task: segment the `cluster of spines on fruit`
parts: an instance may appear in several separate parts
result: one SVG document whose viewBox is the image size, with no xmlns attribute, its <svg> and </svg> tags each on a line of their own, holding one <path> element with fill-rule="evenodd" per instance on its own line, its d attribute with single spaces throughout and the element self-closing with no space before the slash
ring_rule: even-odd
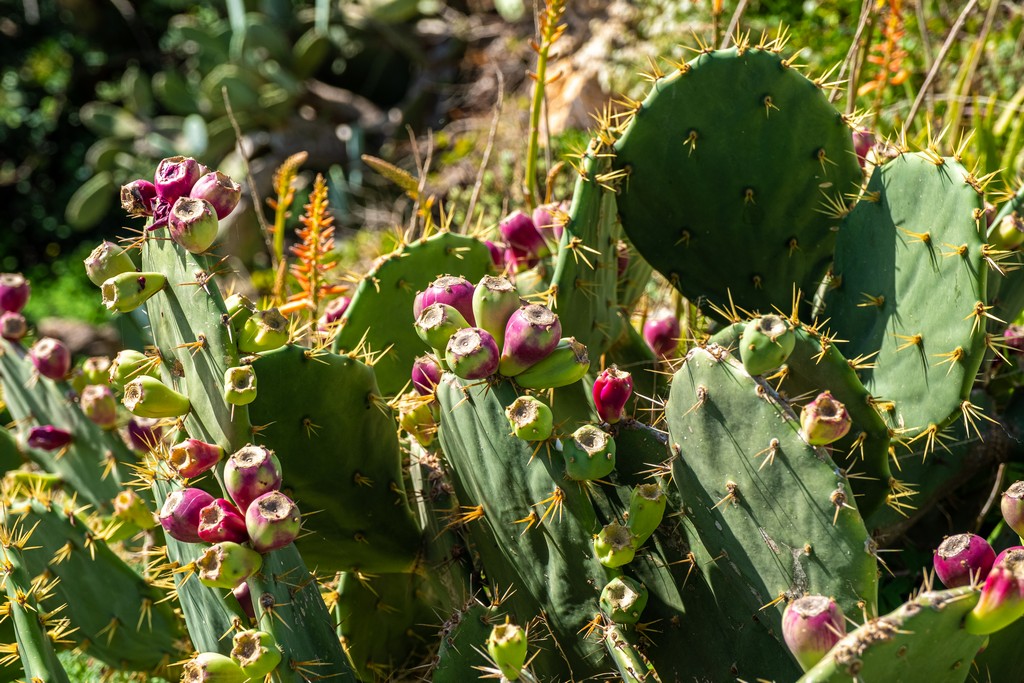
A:
<svg viewBox="0 0 1024 683">
<path fill-rule="evenodd" d="M 404 239 L 347 297 L 324 309 L 313 349 L 289 345 L 303 336 L 289 320 L 298 311 L 320 315 L 323 246 L 332 238 L 320 204 L 312 212 L 296 271 L 306 297 L 260 311 L 240 295 L 221 300 L 209 251 L 215 238 L 220 193 L 238 194 L 234 183 L 181 158 L 162 162 L 154 182 L 136 181 L 123 190 L 125 206 L 150 224 L 132 241 L 144 254 L 140 271 L 130 256 L 110 243 L 96 251 L 85 266 L 111 310 L 128 311 L 146 300 L 158 351 L 122 355 L 109 371 L 126 407 L 159 425 L 135 423 L 136 436 L 149 429 L 142 455 L 121 458 L 101 453 L 67 425 L 44 420 L 39 410 L 53 407 L 50 381 L 62 381 L 71 369 L 59 343 L 38 341 L 24 359 L 42 379 L 36 387 L 13 381 L 9 350 L 3 370 L 10 401 L 47 390 L 50 400 L 17 406 L 40 423 L 22 427 L 25 442 L 54 471 L 65 471 L 128 529 L 152 526 L 158 509 L 168 548 L 158 556 L 159 583 L 177 593 L 195 650 L 186 673 L 376 679 L 399 674 L 423 613 L 454 613 L 432 670 L 436 680 L 462 680 L 478 675 L 474 667 L 510 680 L 617 673 L 626 680 L 769 675 L 786 679 L 810 668 L 807 680 L 845 680 L 901 661 L 967 672 L 983 637 L 1001 633 L 1020 615 L 1018 556 L 1010 548 L 991 568 L 974 567 L 975 556 L 989 556 L 973 537 L 948 539 L 936 553 L 936 569 L 949 591 L 926 591 L 890 615 L 877 617 L 877 567 L 883 566 L 876 539 L 899 524 L 886 513 L 910 513 L 909 496 L 947 429 L 962 419 L 969 438 L 979 438 L 979 411 L 968 394 L 986 348 L 995 348 L 984 274 L 990 266 L 1002 277 L 1018 235 L 1015 208 L 995 212 L 987 237 L 980 195 L 985 182 L 931 149 L 915 156 L 901 144 L 862 190 L 847 120 L 818 100 L 802 108 L 804 91 L 816 93 L 781 55 L 785 37 L 702 49 L 668 76 L 656 69 L 646 101 L 628 102 L 625 116 L 607 115 L 585 154 L 572 204 L 512 214 L 499 225 L 500 245 L 433 228 L 430 197 L 422 199 L 420 239 Z M 728 324 L 679 358 L 679 310 L 652 316 L 641 332 L 624 328 L 637 288 L 627 281 L 641 254 L 692 300 L 704 300 Z M 285 508 L 286 533 L 267 532 L 231 461 L 273 462 L 272 449 L 282 456 L 270 489 L 285 483 L 308 514 L 301 551 L 340 575 L 325 590 L 327 605 L 291 543 L 298 531 L 297 510 L 280 492 L 264 492 Z M 752 164 L 737 188 L 703 188 L 716 135 L 738 120 L 758 131 L 752 143 L 779 146 L 778 163 L 797 176 Z M 88 488 L 102 484 L 62 469 L 73 456 L 132 468 L 155 495 L 150 502 Z M 923 262 L 934 266 L 920 277 L 932 290 L 954 277 L 964 298 L 938 305 L 943 314 L 919 322 L 901 303 L 915 300 L 906 283 L 893 275 Z M 4 337 L 12 350 L 26 333 L 20 313 L 28 287 L 15 275 L 0 280 Z M 755 226 L 747 269 L 710 275 L 684 264 L 715 266 L 738 223 Z M 731 108 L 711 124 L 689 104 L 663 110 L 670 88 L 708 88 Z M 417 460 L 409 484 L 404 479 L 385 397 L 411 382 L 418 396 L 394 402 Z M 670 395 L 663 399 L 633 394 L 633 365 L 655 367 L 656 357 L 674 371 Z M 815 301 L 798 299 L 790 316 L 756 313 L 816 282 L 833 256 L 830 289 Z M 295 605 L 334 614 L 350 663 L 328 661 L 340 648 L 334 629 L 297 628 Z M 110 390 L 78 390 L 78 407 L 102 431 L 110 421 Z M 244 628 L 244 614 L 225 611 L 222 593 L 235 587 L 266 634 Z M 736 65 L 776 77 L 768 94 L 729 76 Z M 657 226 L 646 191 L 681 201 Z M 915 226 L 916 201 L 943 207 L 927 230 Z M 661 433 L 635 419 L 638 399 L 664 408 L 652 421 Z M 894 316 L 896 330 L 866 335 L 866 316 Z M 310 405 L 294 407 L 272 397 L 302 384 Z M 783 227 L 773 221 L 774 201 L 800 205 Z M 370 411 L 375 427 L 336 424 L 356 410 Z M 482 573 L 489 606 L 465 601 Z M 865 624 L 843 639 L 844 615 L 866 614 Z M 687 205 L 688 195 L 664 180 L 695 184 L 701 205 Z M 344 441 L 372 445 L 370 457 L 348 455 Z M 315 482 L 321 464 L 342 475 L 332 482 Z M 45 477 L 20 475 L 40 499 Z M 943 572 L 958 568 L 969 584 L 955 588 Z M 919 500 L 935 495 L 939 485 L 921 478 Z M 935 389 L 912 406 L 912 393 L 923 381 Z M 239 632 L 234 650 L 220 638 L 226 627 Z M 883 210 L 901 205 L 911 219 L 897 221 Z M 687 647 L 698 638 L 719 644 L 699 653 Z M 189 483 L 226 486 L 220 498 Z M 831 333 L 804 315 L 829 315 Z M 860 286 L 859 281 L 893 283 L 887 292 Z M 352 486 L 352 503 L 336 500 L 340 486 Z M 402 542 L 385 549 L 380 527 Z M 922 456 L 915 472 L 901 450 Z M 935 189 L 952 177 L 958 190 Z M 92 642 L 112 632 L 93 627 Z M 434 505 L 443 499 L 455 506 L 447 512 Z"/>
</svg>

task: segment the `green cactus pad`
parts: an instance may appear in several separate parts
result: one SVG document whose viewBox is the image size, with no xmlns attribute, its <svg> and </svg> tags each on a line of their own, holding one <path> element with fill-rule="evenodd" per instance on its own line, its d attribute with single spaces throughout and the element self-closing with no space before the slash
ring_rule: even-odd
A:
<svg viewBox="0 0 1024 683">
<path fill-rule="evenodd" d="M 480 651 L 491 631 L 493 623 L 497 623 L 498 616 L 491 608 L 474 600 L 447 618 L 442 625 L 440 632 L 440 645 L 435 666 L 431 673 L 430 680 L 434 683 L 463 683 L 470 680 L 474 680 L 481 674 L 474 667 L 487 665 L 484 656 Z"/>
<path fill-rule="evenodd" d="M 799 425 L 790 407 L 762 380 L 749 377 L 737 360 L 716 344 L 692 350 L 674 377 L 666 411 L 670 443 L 678 455 L 673 464 L 673 480 L 682 495 L 685 513 L 693 522 L 710 554 L 727 558 L 727 566 L 744 578 L 747 589 L 734 596 L 781 632 L 782 606 L 762 609 L 781 595 L 798 596 L 807 592 L 832 594 L 846 613 L 856 614 L 864 604 L 870 610 L 875 605 L 877 589 L 876 560 L 867 550 L 869 537 L 855 504 L 849 482 L 824 449 L 811 447 L 799 436 Z"/>
<path fill-rule="evenodd" d="M 55 652 L 53 643 L 40 616 L 46 611 L 36 600 L 34 587 L 20 549 L 11 544 L 2 548 L 0 555 L 5 564 L 4 587 L 7 599 L 5 621 L 12 621 L 17 643 L 16 664 L 4 666 L 4 674 L 13 673 L 12 669 L 22 669 L 24 680 L 41 683 L 71 683 Z"/>
<path fill-rule="evenodd" d="M 853 152 L 850 129 L 822 92 L 772 49 L 734 49 L 705 52 L 673 73 L 656 80 L 647 98 L 633 108 L 633 116 L 615 147 L 615 168 L 628 171 L 618 202 L 623 228 L 638 251 L 686 296 L 728 309 L 730 300 L 748 311 L 770 312 L 773 305 L 787 308 L 795 290 L 814 292 L 830 261 L 837 219 L 829 215 L 827 201 L 844 203 L 842 196 L 858 187 L 861 173 Z"/>
<path fill-rule="evenodd" d="M 275 452 L 282 463 L 285 491 L 290 490 L 304 514 L 304 533 L 297 542 L 305 560 L 327 571 L 408 572 L 419 552 L 421 534 L 406 497 L 395 423 L 390 410 L 380 397 L 372 368 L 357 360 L 325 351 L 315 352 L 296 346 L 287 346 L 259 357 L 253 364 L 261 387 L 273 387 L 274 391 L 261 391 L 248 408 L 254 424 L 261 426 L 254 439 Z"/>
<path fill-rule="evenodd" d="M 489 271 L 491 260 L 488 247 L 477 239 L 448 232 L 443 232 L 407 245 L 381 259 L 374 270 L 366 275 L 356 289 L 333 344 L 333 351 L 346 354 L 359 349 L 365 353 L 382 354 L 375 364 L 378 385 L 385 396 L 395 396 L 409 381 L 414 358 L 426 350 L 414 329 L 413 303 L 417 292 L 425 289 L 439 274 L 461 275 L 471 282 L 476 282 Z"/>
<path fill-rule="evenodd" d="M 972 660 L 985 641 L 985 637 L 968 634 L 962 627 L 963 618 L 978 601 L 978 591 L 968 587 L 923 593 L 884 617 L 871 620 L 839 641 L 824 659 L 812 668 L 800 679 L 799 683 L 839 683 L 869 681 L 939 681 L 957 683 L 964 681 L 972 674 Z"/>
<path fill-rule="evenodd" d="M 955 160 L 917 154 L 904 154 L 875 170 L 860 201 L 843 223 L 837 243 L 833 277 L 824 312 L 836 336 L 849 342 L 841 347 L 848 358 L 872 356 L 873 367 L 864 367 L 859 373 L 865 387 L 875 398 L 892 403 L 876 403 L 889 425 L 906 440 L 930 441 L 934 433 L 960 414 L 984 354 L 987 317 L 985 285 L 987 270 L 979 221 L 983 221 L 982 198 L 967 181 L 968 172 Z"/>
</svg>

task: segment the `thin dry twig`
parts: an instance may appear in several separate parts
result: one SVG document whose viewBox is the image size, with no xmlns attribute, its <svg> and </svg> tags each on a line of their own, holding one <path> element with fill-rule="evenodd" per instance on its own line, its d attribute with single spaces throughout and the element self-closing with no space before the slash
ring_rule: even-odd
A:
<svg viewBox="0 0 1024 683">
<path fill-rule="evenodd" d="M 948 54 L 958 34 L 969 16 L 979 4 L 977 0 L 969 0 L 948 34 L 925 79 L 911 108 L 904 125 L 908 130 L 930 89 L 933 82 L 938 74 L 939 68 Z"/>
<path fill-rule="evenodd" d="M 737 31 L 742 16 L 745 11 L 748 4 L 748 0 L 740 0 L 731 18 L 726 32 L 722 39 L 720 49 L 727 49 Z"/>
<path fill-rule="evenodd" d="M 242 143 L 242 133 L 234 113 L 226 87 L 222 87 L 222 97 L 225 104 L 226 113 L 236 136 L 236 146 L 243 165 L 247 184 L 254 207 L 254 211 L 261 228 L 267 250 L 272 260 L 272 270 L 277 271 L 279 265 L 275 256 L 270 228 L 263 213 L 263 201 L 256 186 L 249 164 L 248 156 Z"/>
<path fill-rule="evenodd" d="M 858 25 L 850 47 L 840 69 L 837 80 L 841 81 L 845 75 L 848 67 L 852 75 L 853 71 L 852 65 L 860 45 L 864 31 L 868 24 L 871 14 L 872 0 L 863 0 Z M 832 91 L 829 97 L 829 102 L 835 102 L 840 95 L 840 91 L 837 89 Z M 854 102 L 856 98 L 853 95 L 855 86 L 851 77 L 849 102 Z"/>
</svg>

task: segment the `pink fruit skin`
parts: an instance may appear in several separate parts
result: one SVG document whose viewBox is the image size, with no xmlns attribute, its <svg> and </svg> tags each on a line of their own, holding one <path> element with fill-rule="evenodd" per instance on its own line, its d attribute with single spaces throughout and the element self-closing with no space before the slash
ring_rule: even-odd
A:
<svg viewBox="0 0 1024 683">
<path fill-rule="evenodd" d="M 189 194 L 192 198 L 203 199 L 209 202 L 213 207 L 218 219 L 222 219 L 229 215 L 238 205 L 241 195 L 241 186 L 225 174 L 216 171 L 207 173 L 199 178 L 191 189 Z"/>
<path fill-rule="evenodd" d="M 996 559 L 995 552 L 984 538 L 973 534 L 958 534 L 944 540 L 933 554 L 933 565 L 937 576 L 948 589 L 968 585 L 988 575 Z"/>
<path fill-rule="evenodd" d="M 436 386 L 440 381 L 442 373 L 440 366 L 434 358 L 429 356 L 424 356 L 416 359 L 412 368 L 411 377 L 414 388 L 419 394 L 424 396 L 433 394 Z"/>
<path fill-rule="evenodd" d="M 615 424 L 623 418 L 624 407 L 632 394 L 633 388 L 633 383 L 630 373 L 618 370 L 614 365 L 602 371 L 593 384 L 593 399 L 600 418 L 610 424 Z"/>
<path fill-rule="evenodd" d="M 158 197 L 171 205 L 178 197 L 187 196 L 200 177 L 200 171 L 199 166 L 195 159 L 177 156 L 163 159 L 158 165 L 155 174 L 154 183 Z"/>
<path fill-rule="evenodd" d="M 643 334 L 644 338 L 648 345 L 659 358 L 669 358 L 675 355 L 681 333 L 679 319 L 672 313 L 667 311 L 651 317 L 644 323 Z"/>
<path fill-rule="evenodd" d="M 205 491 L 195 488 L 185 488 L 171 492 L 167 497 L 159 514 L 159 520 L 166 533 L 177 540 L 190 543 L 197 543 L 202 540 L 198 532 L 200 517 L 202 509 L 213 502 L 214 497 Z"/>
<path fill-rule="evenodd" d="M 247 446 L 231 456 L 225 464 L 223 476 L 226 489 L 239 510 L 247 510 L 252 501 L 266 493 L 277 490 L 281 487 L 282 479 L 280 462 L 272 452 L 257 446 Z"/>
<path fill-rule="evenodd" d="M 71 356 L 68 347 L 61 341 L 48 337 L 44 337 L 36 342 L 29 350 L 29 354 L 34 366 L 39 374 L 53 380 L 63 380 L 71 369 Z"/>
<path fill-rule="evenodd" d="M 72 435 L 67 431 L 56 427 L 52 425 L 46 425 L 31 428 L 27 438 L 27 444 L 32 448 L 44 450 L 58 450 L 70 444 L 72 440 Z"/>
<path fill-rule="evenodd" d="M 294 541 L 301 528 L 301 517 L 298 509 L 292 500 L 280 492 L 273 491 L 262 495 L 253 501 L 247 509 L 245 519 L 246 527 L 254 549 L 262 553 L 270 552 L 286 546 Z"/>
<path fill-rule="evenodd" d="M 561 322 L 556 315 L 551 323 L 546 325 L 536 324 L 537 316 L 544 314 L 545 318 L 549 309 L 536 304 L 532 304 L 520 308 L 511 315 L 506 325 L 502 353 L 502 367 L 509 375 L 518 374 L 548 356 L 557 346 L 562 334 Z"/>
<path fill-rule="evenodd" d="M 470 325 L 475 325 L 475 319 L 472 308 L 472 301 L 475 287 L 464 278 L 452 276 L 443 276 L 438 278 L 425 290 L 417 294 L 414 300 L 413 314 L 415 319 L 418 319 L 423 310 L 434 303 L 440 303 L 449 305 L 459 311 Z"/>
<path fill-rule="evenodd" d="M 1 273 L 0 278 L 0 312 L 20 313 L 27 303 L 30 296 L 30 284 L 20 273 Z"/>
<path fill-rule="evenodd" d="M 232 541 L 238 543 L 246 543 L 249 539 L 245 519 L 235 506 L 229 501 L 223 498 L 217 498 L 200 510 L 200 521 L 198 525 L 198 534 L 203 541 L 213 543 L 224 541 Z"/>
<path fill-rule="evenodd" d="M 500 222 L 499 231 L 518 261 L 542 258 L 550 254 L 550 248 L 532 219 L 521 211 L 516 210 Z"/>
</svg>

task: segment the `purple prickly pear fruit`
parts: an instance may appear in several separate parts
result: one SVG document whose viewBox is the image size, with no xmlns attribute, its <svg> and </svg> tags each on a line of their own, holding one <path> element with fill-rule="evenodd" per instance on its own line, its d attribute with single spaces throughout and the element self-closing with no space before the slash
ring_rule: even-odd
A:
<svg viewBox="0 0 1024 683">
<path fill-rule="evenodd" d="M 0 312 L 20 313 L 27 303 L 30 296 L 30 283 L 19 273 L 0 273 Z"/>
<path fill-rule="evenodd" d="M 297 505 L 287 496 L 277 491 L 271 491 L 258 497 L 248 506 L 245 516 L 246 529 L 254 549 L 262 553 L 270 552 L 286 546 L 294 541 L 301 529 L 301 517 Z"/>
<path fill-rule="evenodd" d="M 274 350 L 286 344 L 289 338 L 288 319 L 276 308 L 254 312 L 244 323 L 237 342 L 239 350 L 248 353 L 259 353 Z"/>
<path fill-rule="evenodd" d="M 224 485 L 239 510 L 247 510 L 252 501 L 265 493 L 279 490 L 282 480 L 282 474 L 280 462 L 274 452 L 263 447 L 249 444 L 231 455 L 226 462 L 223 473 Z"/>
<path fill-rule="evenodd" d="M 462 277 L 445 275 L 437 278 L 424 291 L 417 294 L 414 300 L 413 314 L 417 319 L 430 304 L 439 303 L 448 305 L 456 309 L 465 319 L 469 325 L 474 325 L 473 302 L 474 287 L 469 281 Z"/>
<path fill-rule="evenodd" d="M 442 370 L 439 363 L 436 358 L 430 355 L 419 356 L 415 359 L 411 373 L 411 377 L 413 386 L 418 394 L 422 396 L 433 395 L 436 387 L 439 383 L 442 375 Z"/>
<path fill-rule="evenodd" d="M 553 430 L 553 414 L 550 407 L 534 397 L 530 396 L 520 396 L 506 408 L 506 416 L 516 437 L 528 441 L 544 441 L 551 437 Z"/>
<path fill-rule="evenodd" d="M 191 404 L 186 396 L 172 389 L 156 378 L 143 374 L 125 385 L 122 400 L 123 405 L 134 415 L 141 417 L 158 418 L 180 417 L 188 413 L 191 408 Z"/>
<path fill-rule="evenodd" d="M 521 676 L 522 670 L 526 662 L 528 643 L 526 632 L 522 627 L 508 622 L 506 617 L 506 622 L 494 626 L 487 640 L 488 653 L 504 678 L 510 681 L 518 680 Z"/>
<path fill-rule="evenodd" d="M 492 336 L 486 331 L 479 328 L 469 327 L 457 331 L 450 337 L 446 349 L 446 361 L 452 372 L 459 377 L 465 379 L 482 379 L 490 376 L 498 369 L 499 359 L 498 348 Z"/>
<path fill-rule="evenodd" d="M 592 392 L 596 409 L 601 420 L 610 424 L 615 424 L 623 419 L 625 406 L 632 394 L 633 388 L 633 381 L 630 373 L 620 370 L 613 365 L 600 373 L 594 383 Z"/>
<path fill-rule="evenodd" d="M 636 624 L 648 602 L 649 592 L 643 584 L 628 577 L 614 577 L 602 590 L 599 601 L 602 611 L 613 623 L 622 624 Z"/>
<path fill-rule="evenodd" d="M 615 521 L 603 527 L 593 540 L 593 545 L 596 557 L 605 567 L 614 568 L 624 565 L 632 561 L 636 551 L 635 538 L 628 528 Z"/>
<path fill-rule="evenodd" d="M 224 450 L 221 446 L 204 442 L 193 438 L 189 438 L 184 441 L 174 445 L 170 449 L 168 462 L 182 478 L 194 478 L 212 469 L 223 458 Z"/>
<path fill-rule="evenodd" d="M 499 244 L 486 239 L 485 244 L 489 251 L 494 268 L 499 270 L 503 269 L 505 261 L 505 249 Z"/>
<path fill-rule="evenodd" d="M 1019 353 L 1024 351 L 1024 326 L 1011 324 L 1004 330 L 1004 343 L 1014 351 Z"/>
<path fill-rule="evenodd" d="M 222 498 L 217 498 L 201 509 L 197 531 L 200 538 L 204 541 L 210 543 L 215 543 L 223 541 L 232 541 L 238 543 L 244 543 L 249 540 L 245 518 L 231 502 Z"/>
<path fill-rule="evenodd" d="M 51 451 L 59 450 L 69 445 L 73 440 L 70 432 L 52 425 L 45 425 L 30 428 L 26 441 L 28 446 L 32 448 Z"/>
<path fill-rule="evenodd" d="M 967 632 L 977 635 L 987 635 L 1006 627 L 1024 615 L 1024 548 L 1005 550 L 996 560 L 986 579 L 978 602 L 974 608 L 965 618 L 964 627 Z"/>
<path fill-rule="evenodd" d="M 109 375 L 111 364 L 111 359 L 106 356 L 94 356 L 86 359 L 82 364 L 82 371 L 86 384 L 91 385 L 105 385 L 109 383 Z"/>
<path fill-rule="evenodd" d="M 200 177 L 190 191 L 190 197 L 207 201 L 212 206 L 218 220 L 225 218 L 235 209 L 241 199 L 241 186 L 227 175 L 215 170 Z"/>
<path fill-rule="evenodd" d="M 970 533 L 964 533 L 945 538 L 933 554 L 933 565 L 937 576 L 947 588 L 953 588 L 970 585 L 987 576 L 997 558 L 995 552 L 984 538 Z"/>
<path fill-rule="evenodd" d="M 664 310 L 648 318 L 643 327 L 643 337 L 655 355 L 662 359 L 673 358 L 678 347 L 681 331 L 678 317 L 672 311 Z"/>
<path fill-rule="evenodd" d="M 152 216 L 153 212 L 153 202 L 157 196 L 155 184 L 144 179 L 136 179 L 121 187 L 120 194 L 122 208 L 132 217 Z"/>
<path fill-rule="evenodd" d="M 244 672 L 239 664 L 228 657 L 214 652 L 198 653 L 194 658 L 184 664 L 180 683 L 244 683 L 250 679 Z"/>
<path fill-rule="evenodd" d="M 875 136 L 870 130 L 855 130 L 852 134 L 855 154 L 862 169 L 866 166 L 868 154 L 875 145 Z"/>
<path fill-rule="evenodd" d="M 550 255 L 551 251 L 543 236 L 531 218 L 522 212 L 517 210 L 505 217 L 499 224 L 499 231 L 518 261 L 531 261 L 535 263 L 537 259 Z"/>
<path fill-rule="evenodd" d="M 250 680 L 257 681 L 262 679 L 279 665 L 282 659 L 282 653 L 273 635 L 265 631 L 253 630 L 246 630 L 236 633 L 233 639 L 233 647 L 230 653 L 231 658 L 239 664 Z"/>
<path fill-rule="evenodd" d="M 162 439 L 164 430 L 156 418 L 131 417 L 122 433 L 123 439 L 131 449 L 143 453 L 156 450 Z"/>
<path fill-rule="evenodd" d="M 0 314 L 0 337 L 8 341 L 15 343 L 19 342 L 27 335 L 28 328 L 26 320 L 22 314 L 8 311 Z"/>
<path fill-rule="evenodd" d="M 157 521 L 143 499 L 132 489 L 124 489 L 115 496 L 112 502 L 115 517 L 126 521 L 141 529 L 150 529 L 156 526 Z"/>
<path fill-rule="evenodd" d="M 119 246 L 109 241 L 104 241 L 91 252 L 84 262 L 87 275 L 91 282 L 100 287 L 110 278 L 126 273 L 134 272 L 136 268 L 132 260 L 126 251 Z"/>
<path fill-rule="evenodd" d="M 1019 536 L 1024 538 L 1024 481 L 1016 481 L 1002 494 L 1000 507 L 1003 517 L 1007 525 Z"/>
<path fill-rule="evenodd" d="M 617 278 L 620 279 L 625 275 L 630 261 L 630 253 L 628 245 L 625 241 L 619 240 L 616 245 L 617 259 Z"/>
<path fill-rule="evenodd" d="M 582 481 L 599 479 L 610 474 L 615 467 L 616 457 L 616 444 L 609 434 L 596 426 L 587 424 L 580 427 L 572 434 L 572 438 L 562 442 L 566 474 L 571 479 Z"/>
<path fill-rule="evenodd" d="M 1015 249 L 1024 243 L 1024 220 L 1015 212 L 1014 212 L 1003 217 L 995 227 L 989 234 L 989 241 L 995 246 L 1000 249 L 1010 250 Z"/>
<path fill-rule="evenodd" d="M 818 595 L 809 595 L 797 599 L 788 604 L 783 615 L 783 637 L 791 652 L 805 671 L 812 667 L 825 656 L 828 652 L 846 633 L 846 626 L 842 610 L 832 598 Z"/>
<path fill-rule="evenodd" d="M 455 308 L 446 304 L 434 303 L 423 309 L 418 316 L 414 324 L 416 333 L 425 344 L 435 349 L 445 349 L 451 336 L 458 330 L 468 328 L 469 324 L 463 315 Z"/>
<path fill-rule="evenodd" d="M 102 301 L 108 310 L 126 313 L 136 309 L 158 292 L 166 285 L 166 278 L 163 274 L 155 272 L 137 272 L 133 271 L 114 276 L 105 280 L 101 286 Z"/>
<path fill-rule="evenodd" d="M 986 227 L 991 227 L 998 213 L 998 207 L 994 204 L 986 200 L 983 205 L 986 219 Z"/>
<path fill-rule="evenodd" d="M 552 236 L 557 243 L 560 240 L 564 231 L 564 226 L 566 218 L 566 213 L 569 208 L 568 202 L 553 202 L 541 205 L 534 209 L 532 216 L 532 220 L 535 226 L 543 235 L 546 231 L 550 231 Z"/>
<path fill-rule="evenodd" d="M 212 587 L 233 589 L 258 571 L 262 566 L 262 556 L 257 552 L 233 541 L 221 541 L 207 548 L 195 562 L 198 576 L 203 584 Z"/>
<path fill-rule="evenodd" d="M 993 565 L 997 564 L 1005 557 L 1008 552 L 1018 550 L 1024 550 L 1024 546 L 1020 545 L 1016 546 L 1011 546 L 1004 549 L 997 554 L 994 561 Z"/>
<path fill-rule="evenodd" d="M 206 252 L 216 239 L 219 224 L 216 212 L 212 204 L 206 200 L 187 197 L 179 197 L 173 204 L 168 217 L 169 232 L 172 239 L 179 245 L 191 253 L 198 254 Z"/>
<path fill-rule="evenodd" d="M 340 321 L 351 303 L 351 299 L 346 296 L 340 296 L 327 303 L 323 314 L 318 321 L 318 326 L 320 330 L 325 331 Z"/>
<path fill-rule="evenodd" d="M 160 524 L 171 537 L 182 542 L 197 543 L 201 541 L 198 531 L 202 509 L 212 503 L 214 499 L 212 495 L 198 488 L 187 487 L 171 492 L 166 498 L 159 514 Z"/>
<path fill-rule="evenodd" d="M 801 433 L 808 444 L 815 446 L 823 446 L 834 442 L 847 434 L 851 425 L 851 419 L 844 405 L 832 397 L 830 391 L 824 391 L 811 402 L 805 405 L 801 412 Z"/>
<path fill-rule="evenodd" d="M 176 156 L 161 160 L 156 169 L 154 182 L 157 196 L 169 203 L 173 203 L 178 197 L 187 196 L 200 177 L 200 170 L 198 162 L 194 158 L 180 156 Z"/>
<path fill-rule="evenodd" d="M 224 380 L 224 397 L 227 403 L 233 405 L 246 405 L 254 401 L 257 395 L 257 377 L 252 365 L 244 365 L 230 368 L 226 370 Z"/>
<path fill-rule="evenodd" d="M 116 399 L 110 387 L 104 384 L 90 384 L 84 387 L 80 395 L 79 404 L 86 417 L 95 424 L 106 430 L 115 429 L 117 421 Z"/>
<path fill-rule="evenodd" d="M 232 592 L 243 612 L 251 621 L 256 618 L 254 605 L 249 587 L 246 581 L 233 588 Z"/>
<path fill-rule="evenodd" d="M 35 342 L 29 351 L 29 356 L 37 372 L 44 377 L 54 380 L 63 380 L 71 369 L 71 357 L 69 349 L 62 341 L 49 337 L 45 337 Z"/>
<path fill-rule="evenodd" d="M 505 329 L 503 346 L 498 369 L 501 375 L 512 377 L 520 374 L 548 356 L 558 345 L 562 331 L 558 316 L 545 306 L 537 304 L 529 304 L 518 309 L 509 318 Z"/>
<path fill-rule="evenodd" d="M 487 330 L 494 338 L 497 345 L 501 348 L 503 344 L 505 329 L 510 318 L 520 307 L 520 300 L 517 290 L 511 281 L 503 276 L 494 277 L 486 274 L 476 286 L 473 297 L 473 311 L 477 326 Z"/>
</svg>

